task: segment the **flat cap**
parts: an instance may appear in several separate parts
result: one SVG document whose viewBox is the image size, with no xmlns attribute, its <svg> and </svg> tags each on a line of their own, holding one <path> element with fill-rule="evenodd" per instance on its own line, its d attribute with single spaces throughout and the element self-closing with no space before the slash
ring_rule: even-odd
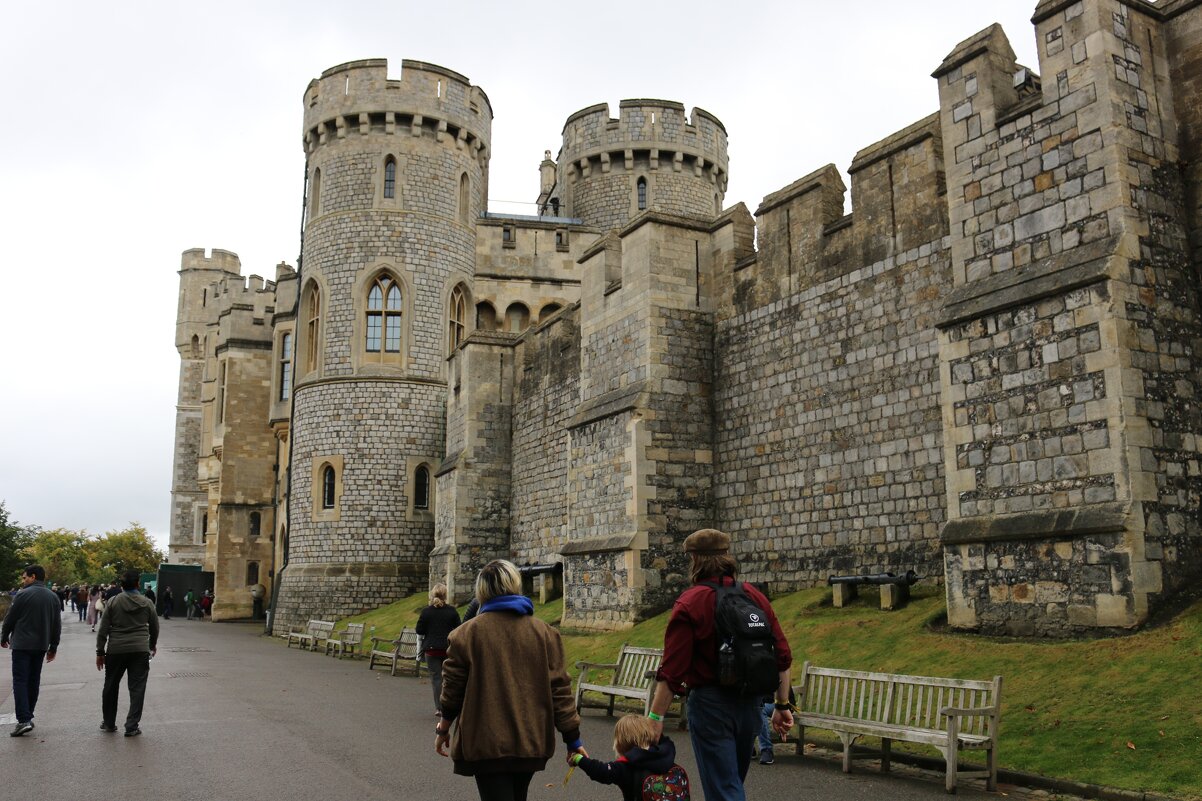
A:
<svg viewBox="0 0 1202 801">
<path fill-rule="evenodd" d="M 724 532 L 714 529 L 703 529 L 694 532 L 685 539 L 684 548 L 687 553 L 701 555 L 720 555 L 729 552 L 730 536 Z"/>
</svg>

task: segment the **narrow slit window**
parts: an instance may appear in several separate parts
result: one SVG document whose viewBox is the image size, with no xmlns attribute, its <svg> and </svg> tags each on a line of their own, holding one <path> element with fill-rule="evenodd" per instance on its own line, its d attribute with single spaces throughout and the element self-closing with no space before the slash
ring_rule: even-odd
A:
<svg viewBox="0 0 1202 801">
<path fill-rule="evenodd" d="M 383 196 L 390 199 L 395 198 L 396 168 L 396 160 L 390 155 L 386 160 L 384 167 L 384 179 Z"/>
<path fill-rule="evenodd" d="M 247 563 L 246 583 L 249 587 L 259 583 L 259 563 L 255 561 Z"/>
<path fill-rule="evenodd" d="M 430 480 L 429 469 L 423 465 L 418 467 L 415 473 L 414 484 L 414 508 L 420 510 L 428 510 L 430 505 Z"/>
<path fill-rule="evenodd" d="M 280 390 L 279 397 L 281 401 L 289 399 L 291 390 L 292 368 L 292 333 L 286 333 L 282 335 L 281 344 L 280 369 Z"/>
<path fill-rule="evenodd" d="M 637 182 L 637 206 L 638 210 L 646 210 L 647 206 L 647 182 L 644 177 L 640 177 Z"/>
<path fill-rule="evenodd" d="M 218 423 L 224 423 L 226 389 L 227 367 L 227 363 L 223 360 L 220 365 L 217 398 L 217 408 L 216 410 Z"/>
<path fill-rule="evenodd" d="M 319 168 L 314 170 L 313 178 L 310 189 L 311 193 L 310 204 L 310 218 L 316 217 L 319 213 L 320 207 L 321 175 L 321 171 Z"/>
<path fill-rule="evenodd" d="M 307 308 L 306 339 L 306 371 L 311 372 L 316 370 L 318 362 L 320 331 L 320 299 L 318 290 L 314 286 L 310 291 Z"/>
<path fill-rule="evenodd" d="M 335 498 L 336 476 L 334 468 L 327 464 L 322 471 L 322 509 L 333 509 L 335 505 Z"/>
<path fill-rule="evenodd" d="M 250 537 L 259 537 L 261 532 L 261 514 L 258 512 L 251 512 L 249 518 L 249 530 L 248 532 Z"/>
<path fill-rule="evenodd" d="M 459 194 L 459 217 L 461 222 L 466 225 L 470 217 L 469 209 L 470 197 L 470 181 L 466 173 L 462 173 L 460 181 Z"/>
</svg>

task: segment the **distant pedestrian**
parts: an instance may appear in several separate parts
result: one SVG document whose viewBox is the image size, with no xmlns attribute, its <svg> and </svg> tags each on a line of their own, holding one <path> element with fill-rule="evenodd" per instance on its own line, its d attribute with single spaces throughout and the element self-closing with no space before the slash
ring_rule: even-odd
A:
<svg viewBox="0 0 1202 801">
<path fill-rule="evenodd" d="M 184 598 L 186 613 L 186 619 L 190 620 L 194 619 L 194 615 L 198 612 L 197 604 L 198 600 L 196 594 L 193 589 L 189 589 Z"/>
<path fill-rule="evenodd" d="M 211 616 L 212 607 L 214 602 L 214 597 L 211 589 L 206 589 L 198 600 L 199 607 L 202 618 L 207 618 Z"/>
<path fill-rule="evenodd" d="M 99 585 L 93 585 L 88 595 L 88 601 L 86 617 L 86 622 L 90 625 L 93 633 L 100 616 L 100 605 L 102 598 L 101 589 Z"/>
<path fill-rule="evenodd" d="M 172 588 L 169 586 L 164 589 L 163 596 L 163 615 L 164 619 L 169 620 L 174 610 L 174 600 Z"/>
<path fill-rule="evenodd" d="M 439 704 L 442 688 L 442 669 L 446 656 L 449 635 L 460 623 L 459 616 L 455 608 L 447 603 L 448 590 L 446 584 L 438 583 L 431 588 L 429 593 L 430 603 L 421 613 L 416 625 L 416 633 L 424 639 L 424 653 L 430 674 L 435 707 L 435 715 L 442 715 Z"/>
<path fill-rule="evenodd" d="M 102 692 L 102 731 L 115 732 L 118 699 L 122 677 L 129 673 L 127 682 L 130 704 L 124 726 L 125 737 L 141 735 L 140 724 L 149 669 L 149 662 L 156 652 L 159 633 L 159 622 L 152 602 L 138 592 L 139 572 L 132 569 L 123 575 L 121 583 L 123 592 L 109 602 L 97 636 L 96 668 L 105 672 L 104 686 Z"/>
<path fill-rule="evenodd" d="M 152 604 L 156 604 L 157 602 L 156 596 L 153 588 L 148 586 L 144 591 L 144 595 L 150 600 Z"/>
<path fill-rule="evenodd" d="M 61 636 L 61 601 L 45 584 L 45 569 L 37 564 L 25 567 L 22 576 L 23 588 L 14 598 L 0 629 L 0 648 L 12 648 L 12 682 L 17 722 L 9 735 L 18 738 L 34 728 L 33 717 L 39 694 L 42 664 L 54 661 Z"/>
<path fill-rule="evenodd" d="M 78 618 L 81 622 L 85 620 L 89 601 L 88 585 L 84 584 L 80 584 L 76 590 L 74 597 Z"/>
</svg>

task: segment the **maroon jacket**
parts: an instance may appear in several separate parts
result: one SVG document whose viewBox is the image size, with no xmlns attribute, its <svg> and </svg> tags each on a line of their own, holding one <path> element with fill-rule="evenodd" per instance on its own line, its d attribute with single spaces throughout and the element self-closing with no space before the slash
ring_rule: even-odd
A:
<svg viewBox="0 0 1202 801">
<path fill-rule="evenodd" d="M 709 577 L 685 591 L 676 601 L 665 634 L 663 659 L 656 675 L 657 681 L 665 681 L 675 694 L 683 694 L 692 688 L 717 684 L 717 659 L 718 641 L 715 623 L 715 589 L 712 582 L 719 581 L 725 586 L 734 585 L 736 580 L 728 576 L 719 578 Z M 750 584 L 744 584 L 746 594 L 768 615 L 775 639 L 777 669 L 783 671 L 792 665 L 792 653 L 769 601 L 760 591 Z"/>
</svg>

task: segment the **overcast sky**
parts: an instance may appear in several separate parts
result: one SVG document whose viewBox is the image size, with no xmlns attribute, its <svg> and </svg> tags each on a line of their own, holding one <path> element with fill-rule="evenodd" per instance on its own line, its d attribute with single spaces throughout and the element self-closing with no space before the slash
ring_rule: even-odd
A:
<svg viewBox="0 0 1202 801">
<path fill-rule="evenodd" d="M 532 213 L 543 151 L 558 152 L 565 117 L 588 105 L 638 97 L 662 98 L 704 108 L 722 120 L 729 134 L 730 176 L 726 204 L 744 202 L 753 212 L 763 196 L 830 162 L 845 172 L 856 151 L 937 110 L 937 88 L 930 74 L 954 45 L 994 22 L 1002 23 L 1021 62 L 1038 70 L 1030 17 L 1036 0 L 825 1 L 532 3 L 528 2 L 219 2 L 89 2 L 8 3 L 0 19 L 0 64 L 7 93 L 0 126 L 0 499 L 19 523 L 103 533 L 139 520 L 166 547 L 178 365 L 174 336 L 180 252 L 194 247 L 238 252 L 245 273 L 272 277 L 278 261 L 296 262 L 303 176 L 302 96 L 308 82 L 330 66 L 362 58 L 386 57 L 395 78 L 403 58 L 432 62 L 460 72 L 487 92 L 494 110 L 490 187 L 492 212 Z"/>
</svg>

